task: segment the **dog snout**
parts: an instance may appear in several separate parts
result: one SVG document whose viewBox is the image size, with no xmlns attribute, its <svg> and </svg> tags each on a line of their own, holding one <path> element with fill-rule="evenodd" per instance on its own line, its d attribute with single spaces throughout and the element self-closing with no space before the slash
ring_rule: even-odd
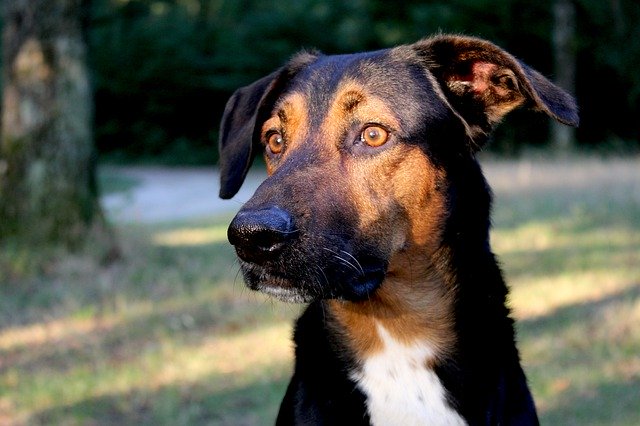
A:
<svg viewBox="0 0 640 426">
<path fill-rule="evenodd" d="M 272 206 L 267 208 L 242 210 L 235 216 L 228 229 L 228 240 L 235 248 L 238 255 L 242 260 L 258 264 L 262 264 L 277 257 L 288 242 L 294 238 L 297 233 L 295 227 L 293 218 L 290 213 L 276 206 Z"/>
</svg>

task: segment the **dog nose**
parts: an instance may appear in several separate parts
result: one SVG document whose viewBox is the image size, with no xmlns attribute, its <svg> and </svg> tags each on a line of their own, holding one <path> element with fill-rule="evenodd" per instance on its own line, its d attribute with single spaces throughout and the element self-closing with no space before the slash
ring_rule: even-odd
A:
<svg viewBox="0 0 640 426">
<path fill-rule="evenodd" d="M 234 246 L 239 257 L 246 261 L 261 264 L 278 256 L 285 244 L 295 236 L 296 232 L 292 216 L 286 211 L 276 206 L 254 210 L 241 210 L 232 221 L 228 229 L 228 240 Z"/>
</svg>

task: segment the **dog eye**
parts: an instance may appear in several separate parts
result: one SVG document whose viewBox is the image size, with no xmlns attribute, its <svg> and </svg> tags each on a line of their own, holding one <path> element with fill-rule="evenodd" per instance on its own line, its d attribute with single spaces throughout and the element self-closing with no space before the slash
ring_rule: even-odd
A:
<svg viewBox="0 0 640 426">
<path fill-rule="evenodd" d="M 387 131 L 381 127 L 377 126 L 367 126 L 361 134 L 360 137 L 361 142 L 363 142 L 372 147 L 378 147 L 382 145 L 387 141 L 389 136 Z"/>
<path fill-rule="evenodd" d="M 267 145 L 272 154 L 279 154 L 283 150 L 284 146 L 284 139 L 281 134 L 277 132 L 273 132 L 268 136 Z"/>
</svg>

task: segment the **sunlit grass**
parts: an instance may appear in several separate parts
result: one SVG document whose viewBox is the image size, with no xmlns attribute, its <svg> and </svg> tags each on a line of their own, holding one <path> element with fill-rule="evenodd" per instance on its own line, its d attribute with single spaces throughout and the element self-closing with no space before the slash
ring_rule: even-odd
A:
<svg viewBox="0 0 640 426">
<path fill-rule="evenodd" d="M 500 257 L 512 291 L 510 299 L 518 324 L 521 353 L 540 413 L 543 424 L 582 425 L 635 425 L 640 423 L 640 412 L 637 408 L 640 397 L 640 261 L 640 168 L 633 161 L 611 163 L 589 160 L 583 163 L 576 160 L 556 169 L 543 163 L 528 164 L 528 182 L 521 183 L 498 182 L 493 248 Z"/>
<path fill-rule="evenodd" d="M 173 246 L 185 246 L 204 245 L 214 243 L 222 243 L 227 241 L 227 225 L 217 225 L 219 226 L 199 227 L 189 227 L 156 233 L 153 238 L 153 242 L 159 245 L 172 247 Z"/>
<path fill-rule="evenodd" d="M 56 257 L 40 271 L 30 271 L 29 252 L 0 252 L 0 267 L 9 266 L 0 295 L 0 425 L 64 424 L 253 425 L 272 424 L 292 367 L 291 324 L 301 307 L 275 302 L 244 288 L 232 248 L 225 242 L 229 216 L 205 221 L 118 228 L 124 258 L 106 266 L 90 254 Z M 599 168 L 598 185 L 584 185 L 572 174 L 583 173 L 580 161 L 571 161 L 551 169 L 544 162 L 527 164 L 525 181 L 509 180 L 509 171 L 523 168 L 517 163 L 489 164 L 489 170 L 504 168 L 506 180 L 496 180 L 496 201 L 492 242 L 512 290 L 510 302 L 517 320 L 521 354 L 544 425 L 640 424 L 640 277 L 640 177 L 631 173 L 626 160 L 621 180 L 615 181 L 615 162 Z"/>
<path fill-rule="evenodd" d="M 0 424 L 114 424 L 196 424 L 213 422 L 217 424 L 258 424 L 262 418 L 273 417 L 291 367 L 291 321 L 298 313 L 298 307 L 276 305 L 272 300 L 246 290 L 239 276 L 234 254 L 225 237 L 229 216 L 204 223 L 158 225 L 152 228 L 128 227 L 119 230 L 124 259 L 105 267 L 89 255 L 70 256 L 55 263 L 47 275 L 27 275 L 3 289 L 6 306 L 10 305 L 8 297 L 23 304 L 24 309 L 2 310 L 0 316 Z"/>
</svg>

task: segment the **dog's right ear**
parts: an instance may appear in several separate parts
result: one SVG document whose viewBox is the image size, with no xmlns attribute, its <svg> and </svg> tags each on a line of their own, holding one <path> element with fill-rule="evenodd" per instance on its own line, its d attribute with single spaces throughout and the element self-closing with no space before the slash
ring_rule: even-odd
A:
<svg viewBox="0 0 640 426">
<path fill-rule="evenodd" d="M 234 196 L 242 185 L 255 156 L 253 136 L 259 107 L 263 102 L 265 96 L 275 84 L 281 71 L 279 70 L 247 86 L 238 89 L 227 102 L 222 119 L 220 127 L 219 145 L 220 187 L 219 196 L 224 199 L 228 199 Z"/>
<path fill-rule="evenodd" d="M 270 113 L 277 100 L 286 89 L 292 78 L 305 66 L 317 58 L 317 53 L 302 52 L 296 56 L 284 67 L 250 85 L 238 89 L 227 102 L 221 122 L 219 138 L 220 198 L 229 199 L 237 193 L 243 183 L 259 147 L 259 129 L 255 126 Z"/>
</svg>

